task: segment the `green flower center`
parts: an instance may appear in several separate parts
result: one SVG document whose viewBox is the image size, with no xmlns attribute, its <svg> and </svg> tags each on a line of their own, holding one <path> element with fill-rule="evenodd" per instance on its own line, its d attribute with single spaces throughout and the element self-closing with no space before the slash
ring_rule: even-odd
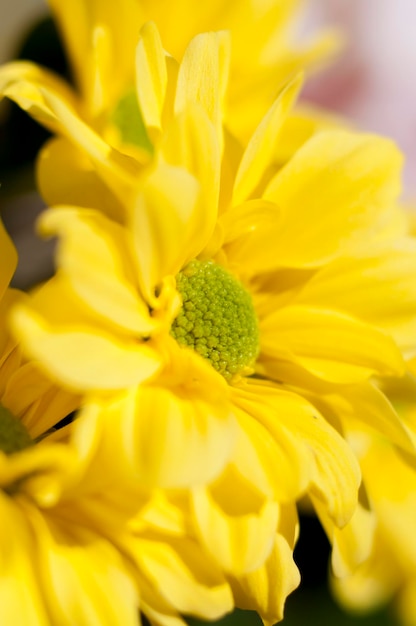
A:
<svg viewBox="0 0 416 626">
<path fill-rule="evenodd" d="M 211 261 L 205 262 L 193 260 L 176 277 L 177 288 L 182 298 L 183 305 L 179 314 L 172 324 L 171 333 L 178 343 L 192 348 L 211 363 L 216 370 L 228 380 L 252 367 L 259 352 L 259 335 L 257 318 L 250 295 L 238 281 L 220 266 Z"/>
<path fill-rule="evenodd" d="M 0 450 L 7 454 L 19 451 L 33 444 L 33 442 L 26 429 L 19 419 L 13 416 L 11 412 L 0 404 Z"/>
<path fill-rule="evenodd" d="M 150 141 L 143 121 L 141 112 L 137 100 L 136 92 L 132 89 L 125 94 L 119 101 L 112 114 L 111 120 L 118 130 L 123 143 L 130 144 L 144 149 L 150 152 L 154 151 Z"/>
</svg>

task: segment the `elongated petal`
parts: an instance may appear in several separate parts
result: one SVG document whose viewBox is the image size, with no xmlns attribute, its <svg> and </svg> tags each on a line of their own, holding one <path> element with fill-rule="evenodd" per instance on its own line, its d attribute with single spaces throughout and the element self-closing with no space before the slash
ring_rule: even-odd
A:
<svg viewBox="0 0 416 626">
<path fill-rule="evenodd" d="M 370 324 L 366 324 L 344 314 L 330 310 L 298 306 L 288 306 L 271 313 L 261 324 L 262 352 L 277 359 L 293 361 L 319 377 L 330 382 L 347 384 L 361 382 L 368 379 L 375 374 L 400 376 L 405 370 L 400 352 L 390 337 Z"/>
<path fill-rule="evenodd" d="M 293 105 L 301 86 L 301 78 L 297 77 L 284 89 L 261 122 L 250 140 L 242 158 L 237 174 L 234 189 L 232 204 L 237 205 L 247 200 L 256 190 L 273 163 L 280 131 L 287 115 Z"/>
<path fill-rule="evenodd" d="M 133 625 L 137 624 L 137 594 L 132 581 L 124 571 L 121 557 L 111 544 L 83 526 L 78 526 L 71 521 L 42 517 L 39 512 L 29 505 L 25 510 L 38 544 L 37 549 L 42 558 L 34 559 L 38 576 L 42 585 L 49 590 L 46 600 L 48 611 L 54 622 L 69 626 L 75 621 L 80 624 L 88 623 L 92 626 L 108 626 L 119 623 Z"/>
<path fill-rule="evenodd" d="M 368 559 L 372 552 L 374 537 L 377 521 L 375 513 L 366 508 L 359 503 L 351 519 L 345 527 L 338 529 L 328 517 L 321 503 L 315 499 L 313 499 L 315 509 L 332 545 L 332 553 L 331 562 L 334 575 L 338 577 L 345 577 L 354 573 L 359 566 Z"/>
<path fill-rule="evenodd" d="M 126 198 L 132 179 L 136 179 L 140 169 L 140 164 L 135 159 L 119 152 L 104 141 L 79 115 L 77 106 L 71 91 L 60 84 L 56 85 L 56 79 L 44 70 L 37 69 L 35 76 L 31 65 L 22 64 L 7 65 L 0 69 L 0 90 L 3 95 L 13 100 L 38 122 L 53 132 L 67 138 L 89 157 L 94 164 L 99 174 L 122 201 Z"/>
<path fill-rule="evenodd" d="M 272 548 L 275 530 L 277 525 L 279 512 L 278 503 L 260 498 L 254 486 L 241 479 L 235 471 L 225 471 L 211 489 L 200 488 L 193 491 L 194 513 L 200 537 L 205 548 L 222 568 L 230 574 L 238 576 L 257 568 L 266 560 Z"/>
<path fill-rule="evenodd" d="M 201 188 L 199 201 L 201 206 L 200 211 L 205 217 L 204 222 L 199 224 L 191 238 L 195 257 L 199 254 L 204 244 L 214 229 L 217 216 L 221 165 L 220 147 L 217 140 L 214 127 L 203 108 L 199 104 L 190 103 L 184 111 L 173 119 L 161 147 L 164 157 L 169 164 L 176 166 L 183 167 L 199 181 Z"/>
<path fill-rule="evenodd" d="M 163 541 L 139 539 L 130 541 L 130 547 L 140 572 L 140 578 L 147 577 L 148 583 L 145 587 L 144 601 L 150 601 L 146 596 L 146 588 L 151 586 L 161 598 L 177 611 L 181 613 L 186 613 L 212 620 L 217 619 L 233 608 L 232 596 L 229 587 L 220 570 L 208 557 L 195 541 L 185 538 L 178 540 Z M 159 609 L 164 610 L 164 604 L 160 603 Z"/>
<path fill-rule="evenodd" d="M 281 422 L 277 417 L 286 411 L 285 397 L 277 394 L 272 407 L 262 401 L 261 391 L 248 385 L 245 389 L 233 388 L 233 401 L 240 410 L 236 413 L 243 435 L 238 442 L 234 454 L 236 460 L 240 459 L 239 472 L 246 476 L 247 480 L 255 481 L 258 488 L 263 486 L 263 482 L 271 488 L 271 493 L 279 501 L 294 501 L 302 495 L 308 484 L 310 478 L 308 465 L 305 461 L 303 448 L 292 434 Z M 246 436 L 251 445 L 245 443 Z"/>
<path fill-rule="evenodd" d="M 105 184 L 104 180 L 100 178 L 92 162 L 85 153 L 67 139 L 61 137 L 49 140 L 43 147 L 37 157 L 36 168 L 37 182 L 41 194 L 47 205 L 52 206 L 60 204 L 77 207 L 87 207 L 101 211 L 113 219 L 118 220 L 122 219 L 125 211 L 121 202 Z"/>
<path fill-rule="evenodd" d="M 314 494 L 324 503 L 328 514 L 338 526 L 343 526 L 350 518 L 356 505 L 360 478 L 358 463 L 350 447 L 334 428 L 330 426 L 315 407 L 299 395 L 281 389 L 268 383 L 252 381 L 248 386 L 247 399 L 252 402 L 257 394 L 258 402 L 269 409 L 257 412 L 257 417 L 278 441 L 279 431 L 275 430 L 274 422 L 278 422 L 296 438 L 304 467 L 309 479 L 309 493 Z"/>
<path fill-rule="evenodd" d="M 228 76 L 230 56 L 230 41 L 227 32 L 209 33 L 198 35 L 192 40 L 186 51 L 179 70 L 177 88 L 174 108 L 176 114 L 186 109 L 187 104 L 191 102 L 198 102 L 206 111 L 216 130 L 219 143 L 222 147 L 222 136 L 223 102 Z"/>
<path fill-rule="evenodd" d="M 230 583 L 232 587 L 236 604 L 239 608 L 257 611 L 261 617 L 265 626 L 272 626 L 283 618 L 284 605 L 287 597 L 300 583 L 300 573 L 293 559 L 293 553 L 285 538 L 277 533 L 274 542 L 273 550 L 264 565 L 254 571 L 237 578 L 230 577 Z"/>
<path fill-rule="evenodd" d="M 400 174 L 401 157 L 392 143 L 375 137 L 337 131 L 320 133 L 308 141 L 270 182 L 263 195 L 263 199 L 278 205 L 280 212 L 275 227 L 259 225 L 247 238 L 243 238 L 235 250 L 236 261 L 253 265 L 252 271 L 269 271 L 279 267 L 317 267 L 347 250 L 364 249 L 368 244 L 368 228 L 377 238 L 377 220 L 382 220 L 386 207 L 393 206 L 400 190 Z"/>
<path fill-rule="evenodd" d="M 394 407 L 386 395 L 371 382 L 366 382 L 361 384 L 344 388 L 341 394 L 328 395 L 324 398 L 336 412 L 350 428 L 355 424 L 362 422 L 386 438 L 391 442 L 411 454 L 415 455 L 415 437 L 406 424 L 405 420 L 401 419 Z"/>
<path fill-rule="evenodd" d="M 166 65 L 166 57 L 158 31 L 156 26 L 153 22 L 149 22 L 142 28 L 138 45 L 136 51 L 136 83 L 138 99 L 145 124 L 148 128 L 154 128 L 160 131 L 162 126 L 162 116 L 167 86 L 168 75 Z"/>
<path fill-rule="evenodd" d="M 161 366 L 160 358 L 155 351 L 146 345 L 141 345 L 134 341 L 122 343 L 113 337 L 98 330 L 94 331 L 88 328 L 50 326 L 39 316 L 25 306 L 16 307 L 12 319 L 13 329 L 19 337 L 27 354 L 39 361 L 41 366 L 53 380 L 57 380 L 74 391 L 97 390 L 114 390 L 130 386 L 152 377 Z"/>
<path fill-rule="evenodd" d="M 381 249 L 357 258 L 347 257 L 333 261 L 316 274 L 306 285 L 296 299 L 299 303 L 325 307 L 336 303 L 337 309 L 376 325 L 390 332 L 403 350 L 414 349 L 414 339 L 416 331 L 416 286 L 414 278 L 416 270 L 416 247 L 414 241 L 409 238 L 400 238 L 396 244 L 385 250 Z"/>
<path fill-rule="evenodd" d="M 11 240 L 5 229 L 3 224 L 0 219 L 0 261 L 1 265 L 0 280 L 0 299 L 1 299 L 12 277 L 17 264 L 17 253 Z"/>
<path fill-rule="evenodd" d="M 141 24 L 141 7 L 133 0 L 121 0 L 116 4 L 109 2 L 85 2 L 85 0 L 74 0 L 70 6 L 55 0 L 50 0 L 49 4 L 64 40 L 66 49 L 80 90 L 91 113 L 98 116 L 103 109 L 111 105 L 124 86 L 133 80 L 134 70 L 133 66 L 134 52 Z M 105 45 L 107 52 L 104 58 L 97 53 L 97 31 L 101 31 L 107 41 Z"/>
<path fill-rule="evenodd" d="M 227 387 L 218 374 L 195 354 L 188 350 L 182 350 L 185 354 L 176 358 L 175 377 L 177 384 L 171 383 L 168 388 L 156 381 L 154 385 L 141 385 L 131 389 L 109 401 L 90 401 L 82 417 L 85 421 L 92 421 L 101 432 L 98 453 L 102 463 L 107 463 L 109 458 L 117 458 L 121 473 L 134 478 L 138 484 L 152 488 L 175 488 L 199 485 L 214 479 L 221 471 L 230 456 L 236 433 L 235 421 L 227 397 Z"/>
<path fill-rule="evenodd" d="M 48 211 L 42 215 L 40 223 L 41 231 L 47 235 L 56 234 L 60 235 L 57 257 L 58 266 L 68 279 L 74 290 L 98 315 L 104 318 L 122 332 L 137 336 L 150 333 L 155 328 L 155 322 L 151 319 L 148 308 L 135 287 L 133 267 L 129 265 L 129 257 L 125 252 L 127 245 L 126 237 L 122 228 L 99 213 L 83 209 L 61 208 Z"/>
<path fill-rule="evenodd" d="M 140 282 L 144 293 L 149 303 L 153 303 L 156 288 L 158 288 L 166 275 L 176 275 L 191 257 L 194 245 L 190 235 L 196 232 L 197 225 L 205 221 L 204 216 L 200 214 L 198 202 L 199 186 L 195 178 L 182 168 L 161 164 L 148 177 L 137 197 L 135 206 L 131 219 L 134 252 L 136 256 Z"/>
</svg>

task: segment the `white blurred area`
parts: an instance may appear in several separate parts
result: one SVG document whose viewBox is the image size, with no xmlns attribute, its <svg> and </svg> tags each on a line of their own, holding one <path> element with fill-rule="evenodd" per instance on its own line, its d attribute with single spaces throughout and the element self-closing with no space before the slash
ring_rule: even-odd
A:
<svg viewBox="0 0 416 626">
<path fill-rule="evenodd" d="M 411 200 L 416 198 L 416 0 L 311 0 L 309 8 L 309 20 L 311 29 L 323 24 L 337 26 L 346 36 L 346 46 L 344 52 L 336 63 L 308 85 L 305 94 L 308 98 L 351 118 L 360 128 L 388 136 L 394 139 L 405 153 L 407 161 L 404 178 L 406 194 Z"/>
<path fill-rule="evenodd" d="M 0 0 L 0 63 L 3 63 L 11 59 L 16 52 L 16 48 L 33 23 L 48 12 L 46 0 Z M 66 1 L 71 2 L 71 0 Z"/>
</svg>

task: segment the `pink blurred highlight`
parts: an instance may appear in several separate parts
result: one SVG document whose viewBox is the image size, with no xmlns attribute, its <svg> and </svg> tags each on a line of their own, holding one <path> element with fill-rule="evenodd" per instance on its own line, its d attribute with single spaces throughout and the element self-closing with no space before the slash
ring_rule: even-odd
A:
<svg viewBox="0 0 416 626">
<path fill-rule="evenodd" d="M 334 65 L 310 81 L 305 90 L 304 98 L 349 117 L 362 129 L 392 137 L 405 153 L 407 160 L 404 177 L 405 187 L 408 196 L 416 198 L 416 38 L 415 34 L 416 14 L 416 0 L 311 0 L 308 23 L 313 28 L 324 25 L 333 25 L 342 31 L 346 38 L 346 48 Z"/>
</svg>

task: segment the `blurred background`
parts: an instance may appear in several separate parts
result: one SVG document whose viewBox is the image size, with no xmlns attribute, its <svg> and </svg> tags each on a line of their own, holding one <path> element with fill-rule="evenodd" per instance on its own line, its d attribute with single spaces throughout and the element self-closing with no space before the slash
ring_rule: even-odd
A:
<svg viewBox="0 0 416 626">
<path fill-rule="evenodd" d="M 416 200 L 416 38 L 413 33 L 416 20 L 416 0 L 309 0 L 300 35 L 311 33 L 323 26 L 334 26 L 344 34 L 345 45 L 336 62 L 309 81 L 303 95 L 304 99 L 347 116 L 360 128 L 392 137 L 406 155 L 407 162 L 404 174 L 404 194 L 410 202 Z M 7 102 L 0 107 L 0 209 L 3 218 L 16 243 L 20 258 L 14 284 L 24 289 L 47 277 L 52 272 L 51 253 L 53 243 L 39 242 L 33 233 L 35 219 L 44 206 L 35 189 L 33 162 L 37 151 L 47 137 L 47 133 L 33 122 L 15 106 Z M 391 606 L 372 616 L 349 616 L 336 607 L 327 590 L 329 545 L 317 521 L 312 517 L 304 516 L 301 521 L 301 536 L 295 555 L 303 580 L 301 587 L 288 600 L 284 626 L 354 626 L 397 626 Z M 0 63 L 16 58 L 31 59 L 67 76 L 68 67 L 60 41 L 44 0 L 0 0 Z M 241 611 L 218 622 L 224 626 L 239 625 L 261 625 L 256 615 Z M 201 622 L 189 620 L 193 626 Z"/>
</svg>

